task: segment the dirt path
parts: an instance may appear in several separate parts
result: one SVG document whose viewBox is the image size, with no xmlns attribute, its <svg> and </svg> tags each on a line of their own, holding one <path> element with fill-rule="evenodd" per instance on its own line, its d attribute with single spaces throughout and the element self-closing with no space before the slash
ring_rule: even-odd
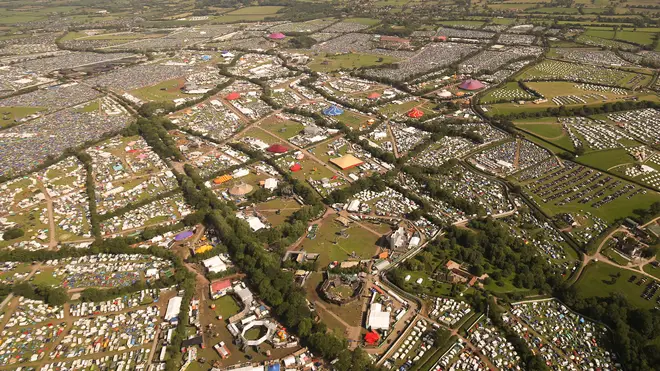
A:
<svg viewBox="0 0 660 371">
<path fill-rule="evenodd" d="M 399 158 L 400 156 L 399 157 L 398 145 L 390 126 L 389 121 L 386 124 L 388 134 L 391 139 L 392 147 L 395 158 Z"/>
<path fill-rule="evenodd" d="M 643 270 L 643 266 L 655 260 L 652 258 L 632 266 L 622 266 L 612 261 L 607 257 L 601 254 L 601 251 L 609 239 L 618 232 L 628 232 L 625 228 L 621 227 L 614 230 L 607 235 L 599 245 L 595 253 L 592 255 L 583 254 L 583 258 L 582 263 L 578 271 L 575 275 L 574 283 L 578 282 L 586 266 L 593 261 L 596 261 L 611 265 L 619 268 L 628 270 L 645 276 L 658 281 L 658 278 L 644 271 Z M 659 219 L 657 218 L 645 225 L 645 226 Z"/>
</svg>

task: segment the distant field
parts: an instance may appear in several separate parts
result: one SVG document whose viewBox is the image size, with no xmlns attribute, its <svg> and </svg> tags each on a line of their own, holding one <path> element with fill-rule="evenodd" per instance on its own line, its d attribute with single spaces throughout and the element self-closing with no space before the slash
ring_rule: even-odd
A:
<svg viewBox="0 0 660 371">
<path fill-rule="evenodd" d="M 268 15 L 277 13 L 280 9 L 284 8 L 281 6 L 252 6 L 238 9 L 234 11 L 227 13 L 229 15 Z"/>
<path fill-rule="evenodd" d="M 652 309 L 655 304 L 655 300 L 648 301 L 642 298 L 641 295 L 646 285 L 639 286 L 634 283 L 627 282 L 631 276 L 636 275 L 637 277 L 636 282 L 642 277 L 640 273 L 636 273 L 600 262 L 596 262 L 587 266 L 576 284 L 578 291 L 578 295 L 585 298 L 592 297 L 606 297 L 612 294 L 618 294 L 624 296 L 633 305 L 640 308 Z M 652 280 L 648 279 L 647 284 Z M 616 275 L 620 275 L 617 279 Z"/>
<path fill-rule="evenodd" d="M 0 128 L 10 124 L 14 123 L 14 120 L 20 119 L 43 110 L 46 108 L 34 107 L 0 107 Z"/>
<path fill-rule="evenodd" d="M 315 60 L 308 65 L 313 71 L 324 72 L 335 71 L 341 69 L 351 69 L 370 66 L 375 66 L 390 63 L 395 63 L 397 59 L 387 56 L 382 56 L 367 54 L 351 53 L 349 54 L 333 55 L 321 54 L 313 59 Z"/>
</svg>

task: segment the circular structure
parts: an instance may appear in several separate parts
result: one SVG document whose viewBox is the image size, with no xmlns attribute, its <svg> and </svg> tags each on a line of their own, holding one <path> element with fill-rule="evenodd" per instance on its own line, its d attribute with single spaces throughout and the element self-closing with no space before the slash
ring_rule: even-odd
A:
<svg viewBox="0 0 660 371">
<path fill-rule="evenodd" d="M 323 114 L 327 116 L 336 116 L 340 115 L 344 113 L 343 109 L 340 108 L 335 105 L 333 105 L 323 110 Z"/>
<path fill-rule="evenodd" d="M 377 99 L 381 97 L 381 94 L 377 93 L 378 92 L 374 92 L 368 95 L 368 99 L 373 100 Z"/>
<path fill-rule="evenodd" d="M 253 190 L 253 186 L 250 185 L 245 183 L 241 183 L 241 184 L 235 186 L 230 189 L 229 192 L 232 196 L 243 196 L 249 193 Z"/>
<path fill-rule="evenodd" d="M 365 287 L 364 282 L 355 275 L 329 275 L 322 285 L 320 290 L 324 297 L 328 302 L 340 305 L 344 305 L 356 301 L 361 295 Z"/>
<path fill-rule="evenodd" d="M 415 107 L 407 113 L 407 116 L 411 118 L 421 118 L 424 114 L 423 112 L 416 107 Z"/>
<path fill-rule="evenodd" d="M 441 98 L 448 98 L 452 97 L 452 93 L 446 90 L 442 90 L 436 95 Z"/>
<path fill-rule="evenodd" d="M 469 79 L 462 82 L 459 87 L 460 89 L 472 91 L 482 89 L 486 86 L 484 84 L 477 80 L 471 79 Z"/>
<path fill-rule="evenodd" d="M 283 40 L 286 36 L 282 33 L 276 32 L 278 33 L 273 33 L 268 36 L 269 39 L 274 40 Z"/>
<path fill-rule="evenodd" d="M 290 171 L 295 172 L 302 170 L 302 166 L 298 163 L 296 163 L 290 167 Z"/>
<path fill-rule="evenodd" d="M 272 322 L 264 320 L 256 320 L 248 323 L 243 328 L 240 334 L 240 339 L 243 345 L 248 346 L 257 346 L 263 343 L 271 338 L 275 332 L 277 325 Z M 258 328 L 261 327 L 266 327 L 266 333 L 262 336 L 257 339 L 252 340 L 246 339 L 246 333 L 254 328 Z"/>
<path fill-rule="evenodd" d="M 284 153 L 288 152 L 289 149 L 285 146 L 281 144 L 274 144 L 269 147 L 265 150 L 271 153 Z"/>
</svg>

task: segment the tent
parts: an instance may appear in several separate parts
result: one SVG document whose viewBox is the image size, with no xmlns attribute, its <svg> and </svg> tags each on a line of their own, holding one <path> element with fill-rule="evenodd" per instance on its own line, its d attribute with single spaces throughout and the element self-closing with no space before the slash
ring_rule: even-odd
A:
<svg viewBox="0 0 660 371">
<path fill-rule="evenodd" d="M 482 89 L 485 87 L 484 84 L 477 80 L 469 79 L 464 81 L 460 84 L 459 88 L 465 90 L 470 90 L 470 91 Z"/>
<path fill-rule="evenodd" d="M 289 149 L 285 146 L 281 144 L 274 144 L 272 145 L 265 150 L 272 153 L 284 153 L 288 152 Z"/>
<path fill-rule="evenodd" d="M 268 36 L 269 39 L 276 40 L 283 40 L 286 36 L 282 33 L 276 32 L 278 33 L 273 33 Z"/>
<path fill-rule="evenodd" d="M 217 177 L 213 180 L 213 183 L 216 184 L 221 184 L 233 179 L 233 176 L 228 174 L 224 174 L 224 175 Z"/>
<path fill-rule="evenodd" d="M 421 118 L 424 114 L 423 112 L 416 107 L 415 107 L 407 113 L 407 116 L 411 118 Z"/>
<path fill-rule="evenodd" d="M 192 236 L 194 232 L 190 231 L 185 231 L 176 235 L 175 238 L 176 241 L 180 241 L 188 238 Z"/>
<path fill-rule="evenodd" d="M 368 99 L 372 100 L 377 99 L 381 97 L 381 94 L 377 93 L 378 92 L 374 92 L 368 95 Z"/>
<path fill-rule="evenodd" d="M 327 116 L 336 116 L 340 115 L 344 113 L 344 110 L 335 105 L 332 105 L 323 110 L 323 114 Z"/>
<path fill-rule="evenodd" d="M 380 339 L 380 335 L 375 331 L 370 331 L 365 335 L 364 339 L 366 343 L 372 345 L 376 344 L 379 340 Z"/>
<path fill-rule="evenodd" d="M 243 196 L 249 193 L 253 190 L 253 186 L 250 185 L 245 183 L 243 183 L 232 187 L 229 191 L 229 193 L 234 196 Z"/>
<path fill-rule="evenodd" d="M 364 164 L 364 162 L 351 154 L 348 154 L 341 157 L 331 159 L 330 162 L 343 170 L 346 170 Z"/>
<path fill-rule="evenodd" d="M 437 95 L 442 98 L 450 98 L 452 95 L 452 93 L 446 90 L 441 90 Z"/>
<path fill-rule="evenodd" d="M 290 167 L 290 169 L 292 172 L 296 172 L 301 170 L 302 168 L 300 164 L 299 163 L 295 163 L 294 165 Z"/>
<path fill-rule="evenodd" d="M 225 99 L 231 101 L 235 100 L 239 98 L 240 98 L 240 94 L 236 92 L 232 92 L 226 96 Z"/>
</svg>

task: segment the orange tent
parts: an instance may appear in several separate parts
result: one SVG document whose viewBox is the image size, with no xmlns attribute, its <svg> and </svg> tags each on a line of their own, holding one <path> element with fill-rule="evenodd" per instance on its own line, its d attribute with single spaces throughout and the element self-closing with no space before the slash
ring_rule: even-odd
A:
<svg viewBox="0 0 660 371">
<path fill-rule="evenodd" d="M 407 113 L 407 116 L 411 118 L 421 118 L 424 114 L 423 112 L 416 107 L 415 107 Z"/>
</svg>

